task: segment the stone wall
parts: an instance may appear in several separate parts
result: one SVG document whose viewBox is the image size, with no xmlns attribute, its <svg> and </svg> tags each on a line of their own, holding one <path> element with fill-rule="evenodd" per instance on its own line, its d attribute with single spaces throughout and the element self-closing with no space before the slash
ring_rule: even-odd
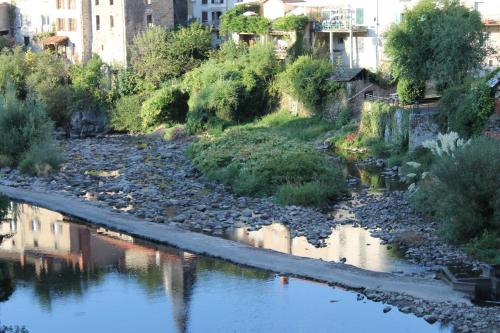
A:
<svg viewBox="0 0 500 333">
<path fill-rule="evenodd" d="M 434 118 L 437 112 L 422 112 L 414 111 L 410 113 L 409 120 L 409 152 L 414 151 L 417 147 L 421 146 L 424 141 L 436 138 L 439 133 L 439 127 Z"/>
</svg>

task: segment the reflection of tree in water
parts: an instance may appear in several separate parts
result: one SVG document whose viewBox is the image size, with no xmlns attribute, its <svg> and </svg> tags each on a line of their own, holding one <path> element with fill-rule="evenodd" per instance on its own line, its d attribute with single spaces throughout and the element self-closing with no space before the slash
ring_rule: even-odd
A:
<svg viewBox="0 0 500 333">
<path fill-rule="evenodd" d="M 103 279 L 105 272 L 100 269 L 81 272 L 77 267 L 76 269 L 68 265 L 61 264 L 60 269 L 47 271 L 43 270 L 37 275 L 34 265 L 25 264 L 23 267 L 19 262 L 0 262 L 0 268 L 6 279 L 13 281 L 21 281 L 29 283 L 33 285 L 33 289 L 38 300 L 45 309 L 50 310 L 53 296 L 57 295 L 57 297 L 73 295 L 74 296 L 82 296 L 88 288 L 94 285 L 98 285 Z"/>
<path fill-rule="evenodd" d="M 218 260 L 200 257 L 197 261 L 198 272 L 209 271 L 214 271 L 223 273 L 227 275 L 231 275 L 241 277 L 247 279 L 252 279 L 265 280 L 271 278 L 274 274 L 266 271 L 244 267 Z"/>
</svg>

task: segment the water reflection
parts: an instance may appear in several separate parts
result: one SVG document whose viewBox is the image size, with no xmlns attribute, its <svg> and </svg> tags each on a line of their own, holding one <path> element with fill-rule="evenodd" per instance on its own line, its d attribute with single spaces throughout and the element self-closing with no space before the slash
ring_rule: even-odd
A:
<svg viewBox="0 0 500 333">
<path fill-rule="evenodd" d="M 32 332 L 98 332 L 103 331 L 138 332 L 330 332 L 334 331 L 353 332 L 373 331 L 372 326 L 385 332 L 436 332 L 440 329 L 437 325 L 431 326 L 421 319 L 394 311 L 383 315 L 382 304 L 356 301 L 356 294 L 296 279 L 279 278 L 268 272 L 246 268 L 139 241 L 128 236 L 101 228 L 93 228 L 80 224 L 66 222 L 61 214 L 23 204 L 13 205 L 4 223 L 0 224 L 0 234 L 12 233 L 13 237 L 0 244 L 0 289 L 4 292 L 0 300 L 0 314 L 3 324 L 23 324 Z M 364 321 L 352 320 L 361 313 Z M 312 303 L 316 311 L 310 311 Z"/>
<path fill-rule="evenodd" d="M 256 231 L 248 231 L 246 227 L 229 230 L 227 235 L 230 239 L 248 244 L 255 247 L 269 249 L 298 256 L 338 262 L 345 258 L 347 264 L 370 270 L 384 272 L 418 272 L 424 270 L 421 267 L 407 263 L 401 259 L 396 251 L 385 245 L 380 245 L 380 239 L 372 237 L 368 231 L 362 228 L 357 228 L 350 225 L 339 225 L 332 229 L 332 233 L 325 241 L 325 247 L 316 247 L 308 242 L 307 238 L 303 236 L 292 238 L 287 227 L 278 223 L 266 226 Z"/>
<path fill-rule="evenodd" d="M 355 155 L 346 155 L 337 162 L 341 169 L 344 176 L 347 177 L 352 177 L 359 180 L 358 186 L 366 185 L 375 190 L 390 190 L 388 191 L 407 190 L 408 185 L 398 180 L 398 178 L 386 177 L 382 174 L 383 168 L 371 165 L 364 166 L 356 164 L 356 160 L 360 157 Z"/>
</svg>

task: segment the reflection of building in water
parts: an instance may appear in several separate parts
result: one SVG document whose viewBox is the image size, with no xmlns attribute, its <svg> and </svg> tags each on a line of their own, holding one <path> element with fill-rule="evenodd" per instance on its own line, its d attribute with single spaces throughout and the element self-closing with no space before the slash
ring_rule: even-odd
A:
<svg viewBox="0 0 500 333">
<path fill-rule="evenodd" d="M 186 332 L 189 313 L 189 303 L 191 298 L 196 275 L 196 264 L 190 254 L 184 253 L 179 256 L 163 262 L 162 266 L 164 278 L 164 285 L 166 293 L 169 295 L 172 303 L 173 313 L 178 332 Z"/>
<path fill-rule="evenodd" d="M 309 243 L 305 237 L 290 238 L 290 233 L 287 227 L 279 223 L 275 223 L 264 227 L 256 231 L 249 232 L 244 228 L 238 228 L 229 236 L 230 238 L 256 247 L 269 249 L 298 256 L 337 262 L 342 258 L 346 258 L 348 264 L 354 265 L 363 268 L 378 271 L 387 271 L 390 264 L 387 248 L 380 244 L 380 240 L 371 236 L 368 231 L 361 228 L 355 228 L 349 225 L 339 226 L 335 229 L 326 241 L 326 247 L 317 248 L 313 245 Z"/>
<path fill-rule="evenodd" d="M 29 271 L 34 265 L 36 274 L 40 278 L 51 276 L 55 273 L 70 281 L 69 275 L 81 272 L 97 272 L 103 268 L 112 266 L 132 271 L 146 271 L 150 269 L 159 270 L 165 290 L 171 301 L 178 332 L 185 332 L 189 314 L 189 303 L 196 276 L 196 262 L 193 255 L 183 252 L 160 251 L 148 246 L 135 243 L 132 237 L 100 228 L 94 230 L 86 226 L 72 223 L 63 222 L 63 216 L 57 213 L 23 204 L 19 204 L 10 212 L 7 223 L 0 223 L 0 234 L 13 234 L 12 238 L 5 240 L 0 246 L 0 260 L 20 262 L 20 270 Z"/>
</svg>

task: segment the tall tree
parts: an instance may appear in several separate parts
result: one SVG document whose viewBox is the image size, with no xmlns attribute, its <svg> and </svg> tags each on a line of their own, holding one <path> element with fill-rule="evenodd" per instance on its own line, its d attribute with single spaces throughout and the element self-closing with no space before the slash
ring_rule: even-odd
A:
<svg viewBox="0 0 500 333">
<path fill-rule="evenodd" d="M 183 74 L 197 66 L 204 60 L 208 58 L 209 51 L 211 47 L 211 31 L 198 23 L 194 23 L 187 27 L 182 27 L 177 30 L 169 31 L 161 27 L 154 27 L 137 35 L 134 39 L 131 50 L 132 55 L 131 60 L 132 65 L 135 71 L 140 78 L 157 88 L 166 80 L 182 76 Z"/>
<path fill-rule="evenodd" d="M 458 0 L 421 0 L 414 8 L 405 12 L 401 23 L 393 25 L 386 34 L 386 52 L 392 61 L 391 69 L 395 78 L 411 82 L 421 83 L 430 79 L 434 81 L 440 90 L 456 84 L 461 84 L 470 73 L 479 68 L 488 51 L 486 42 L 488 37 L 478 12 L 467 8 L 461 5 Z"/>
</svg>

